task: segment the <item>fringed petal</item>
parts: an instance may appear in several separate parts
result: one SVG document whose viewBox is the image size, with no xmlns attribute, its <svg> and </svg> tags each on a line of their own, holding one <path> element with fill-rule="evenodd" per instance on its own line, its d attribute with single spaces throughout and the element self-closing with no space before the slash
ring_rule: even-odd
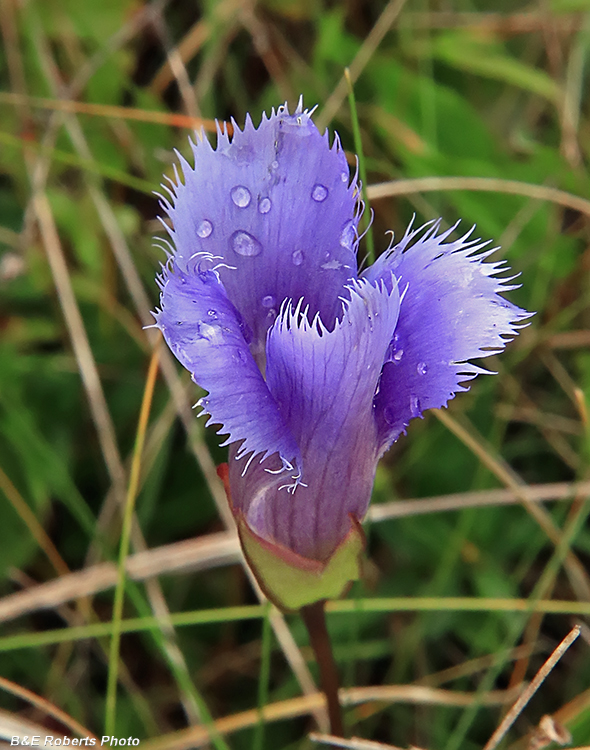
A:
<svg viewBox="0 0 590 750">
<path fill-rule="evenodd" d="M 515 287 L 506 283 L 514 278 L 503 279 L 496 276 L 503 268 L 503 262 L 489 263 L 482 262 L 493 250 L 482 251 L 489 243 L 469 239 L 473 229 L 459 240 L 445 242 L 455 227 L 438 235 L 439 222 L 414 230 L 410 227 L 400 243 L 379 258 L 362 276 L 372 282 L 383 278 L 387 284 L 393 272 L 397 278 L 402 299 L 398 323 L 388 351 L 375 401 L 376 415 L 379 427 L 381 451 L 385 450 L 406 428 L 411 419 L 421 416 L 426 409 L 444 407 L 456 393 L 467 389 L 461 384 L 486 371 L 467 360 L 488 356 L 502 350 L 530 314 L 507 301 L 499 294 Z"/>
<path fill-rule="evenodd" d="M 184 181 L 173 184 L 170 197 L 161 204 L 172 220 L 177 266 L 183 270 L 194 252 L 203 252 L 220 259 L 219 273 L 229 298 L 253 331 L 252 351 L 263 358 L 266 333 L 275 320 L 283 300 L 304 298 L 312 317 L 318 312 L 329 329 L 342 310 L 339 298 L 346 283 L 357 276 L 356 267 L 357 227 L 360 209 L 355 178 L 351 181 L 345 155 L 336 136 L 331 147 L 326 134 L 322 137 L 301 104 L 292 116 L 285 105 L 255 128 L 249 116 L 242 131 L 235 125 L 232 139 L 219 129 L 217 149 L 213 149 L 202 133 L 192 145 L 195 167 L 180 157 Z"/>
<path fill-rule="evenodd" d="M 302 464 L 297 444 L 279 412 L 274 398 L 271 394 L 249 350 L 248 343 L 251 333 L 238 312 L 228 298 L 216 272 L 211 270 L 201 270 L 197 259 L 182 270 L 172 261 L 166 266 L 159 280 L 161 288 L 161 310 L 155 313 L 157 327 L 161 330 L 169 347 L 184 367 L 188 369 L 196 383 L 210 393 L 197 403 L 210 418 L 208 423 L 221 424 L 220 432 L 229 435 L 227 442 L 240 442 L 236 455 L 261 460 L 276 453 L 280 455 L 287 468 Z"/>
</svg>

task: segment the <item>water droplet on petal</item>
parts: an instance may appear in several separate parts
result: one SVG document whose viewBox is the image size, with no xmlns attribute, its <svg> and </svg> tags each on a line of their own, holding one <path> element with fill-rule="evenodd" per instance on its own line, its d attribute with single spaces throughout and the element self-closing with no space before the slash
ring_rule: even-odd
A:
<svg viewBox="0 0 590 750">
<path fill-rule="evenodd" d="M 402 358 L 404 353 L 403 349 L 396 350 L 393 354 L 392 358 L 395 363 L 399 363 L 400 362 Z"/>
<path fill-rule="evenodd" d="M 270 199 L 267 197 L 263 197 L 265 198 L 260 199 L 258 209 L 261 214 L 267 214 L 271 209 L 272 204 Z"/>
<path fill-rule="evenodd" d="M 353 246 L 355 239 L 356 233 L 355 229 L 355 225 L 353 221 L 350 221 L 345 224 L 340 237 L 340 245 L 345 248 L 351 250 Z"/>
<path fill-rule="evenodd" d="M 198 333 L 201 338 L 206 340 L 214 344 L 218 344 L 221 343 L 222 337 L 222 330 L 219 326 L 215 325 L 211 325 L 203 321 L 199 324 L 199 328 Z"/>
<path fill-rule="evenodd" d="M 249 190 L 244 186 L 238 185 L 231 190 L 231 197 L 233 202 L 237 207 L 241 208 L 245 208 L 249 206 L 251 201 L 251 195 Z"/>
<path fill-rule="evenodd" d="M 231 235 L 230 242 L 231 246 L 238 255 L 245 257 L 254 257 L 258 255 L 262 252 L 262 246 L 258 240 L 246 231 L 238 230 Z"/>
<path fill-rule="evenodd" d="M 279 165 L 278 161 L 276 160 L 274 160 L 271 164 L 271 168 L 274 170 L 278 169 Z"/>
<path fill-rule="evenodd" d="M 211 222 L 205 219 L 206 220 L 201 221 L 197 228 L 197 235 L 201 238 L 206 238 L 210 236 L 213 230 L 213 226 Z"/>
<path fill-rule="evenodd" d="M 344 183 L 348 182 L 349 177 L 349 173 L 347 172 L 342 172 L 341 175 L 341 179 Z"/>
<path fill-rule="evenodd" d="M 262 298 L 261 302 L 263 307 L 266 308 L 272 308 L 275 304 L 276 301 L 274 296 L 272 295 L 267 295 Z"/>
<path fill-rule="evenodd" d="M 208 315 L 211 319 L 215 319 L 217 318 L 217 314 L 215 310 L 211 309 L 209 309 L 207 313 Z"/>
<path fill-rule="evenodd" d="M 415 395 L 410 395 L 410 412 L 412 417 L 417 417 L 421 415 L 421 406 L 419 398 Z"/>
<path fill-rule="evenodd" d="M 338 270 L 342 268 L 342 264 L 336 259 L 332 259 L 321 265 L 321 268 L 325 270 Z"/>
<path fill-rule="evenodd" d="M 313 188 L 311 196 L 313 200 L 320 203 L 327 199 L 328 193 L 328 189 L 324 186 L 320 184 L 316 184 Z"/>
<path fill-rule="evenodd" d="M 426 375 L 428 371 L 428 366 L 425 362 L 420 362 L 417 366 L 417 371 L 419 375 Z"/>
<path fill-rule="evenodd" d="M 300 266 L 303 262 L 304 258 L 304 254 L 301 250 L 297 250 L 293 252 L 292 257 L 292 261 L 295 266 Z"/>
</svg>

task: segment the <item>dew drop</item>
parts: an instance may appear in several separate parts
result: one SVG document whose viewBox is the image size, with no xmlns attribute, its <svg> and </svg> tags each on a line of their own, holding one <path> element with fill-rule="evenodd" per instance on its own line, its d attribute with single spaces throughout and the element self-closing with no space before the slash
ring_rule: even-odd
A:
<svg viewBox="0 0 590 750">
<path fill-rule="evenodd" d="M 231 246 L 238 255 L 245 257 L 254 257 L 259 255 L 262 251 L 262 246 L 258 240 L 246 231 L 238 230 L 231 235 L 230 242 Z"/>
<path fill-rule="evenodd" d="M 268 197 L 264 197 L 259 201 L 259 205 L 258 207 L 259 213 L 263 214 L 267 214 L 271 209 L 272 204 L 270 199 Z"/>
<path fill-rule="evenodd" d="M 325 270 L 338 270 L 342 268 L 342 264 L 336 259 L 332 259 L 321 265 L 321 268 Z"/>
<path fill-rule="evenodd" d="M 340 245 L 345 248 L 351 250 L 353 247 L 356 232 L 355 231 L 355 225 L 353 221 L 350 221 L 345 224 L 340 237 Z"/>
<path fill-rule="evenodd" d="M 217 314 L 215 310 L 211 309 L 209 309 L 207 313 L 207 314 L 211 320 L 212 318 L 212 320 L 217 318 Z"/>
<path fill-rule="evenodd" d="M 251 201 L 251 195 L 249 189 L 243 186 L 239 185 L 231 189 L 231 197 L 233 202 L 237 207 L 241 208 L 245 208 L 249 206 Z"/>
<path fill-rule="evenodd" d="M 313 200 L 319 203 L 325 201 L 328 196 L 328 189 L 324 186 L 320 184 L 316 184 L 313 188 L 311 196 Z"/>
<path fill-rule="evenodd" d="M 275 304 L 276 301 L 274 296 L 272 295 L 267 295 L 262 298 L 261 302 L 263 307 L 266 308 L 272 308 Z"/>
<path fill-rule="evenodd" d="M 210 236 L 213 230 L 213 226 L 211 222 L 205 219 L 206 220 L 201 221 L 197 228 L 197 235 L 201 238 L 206 238 Z"/>
<path fill-rule="evenodd" d="M 295 266 L 299 266 L 303 263 L 304 257 L 303 253 L 301 250 L 297 250 L 293 252 L 292 257 L 292 261 Z"/>
<path fill-rule="evenodd" d="M 203 321 L 199 324 L 199 328 L 198 333 L 200 338 L 208 341 L 214 344 L 217 344 L 221 342 L 222 336 L 221 328 L 216 325 L 211 325 Z"/>
<path fill-rule="evenodd" d="M 275 160 L 271 163 L 271 167 L 273 170 L 277 170 L 279 166 L 279 164 L 277 160 Z"/>
<path fill-rule="evenodd" d="M 412 394 L 410 397 L 410 412 L 412 417 L 417 417 L 421 415 L 421 405 L 418 396 Z"/>
<path fill-rule="evenodd" d="M 426 375 L 428 371 L 428 365 L 424 362 L 419 362 L 417 366 L 417 371 L 419 375 Z"/>
<path fill-rule="evenodd" d="M 404 351 L 403 349 L 398 349 L 398 350 L 394 352 L 392 358 L 394 362 L 399 363 L 403 357 Z"/>
<path fill-rule="evenodd" d="M 342 172 L 341 175 L 341 179 L 343 183 L 344 183 L 348 182 L 349 176 L 348 172 Z"/>
</svg>

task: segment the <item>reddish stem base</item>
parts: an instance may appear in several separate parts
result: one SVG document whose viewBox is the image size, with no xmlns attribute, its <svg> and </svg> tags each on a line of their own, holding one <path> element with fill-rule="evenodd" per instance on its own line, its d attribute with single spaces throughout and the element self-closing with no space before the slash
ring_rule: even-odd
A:
<svg viewBox="0 0 590 750">
<path fill-rule="evenodd" d="M 342 713 L 338 695 L 339 683 L 338 673 L 332 651 L 330 638 L 327 629 L 325 615 L 324 601 L 320 601 L 301 608 L 300 612 L 309 634 L 311 644 L 320 672 L 320 683 L 327 700 L 328 713 L 332 736 L 344 737 Z"/>
</svg>

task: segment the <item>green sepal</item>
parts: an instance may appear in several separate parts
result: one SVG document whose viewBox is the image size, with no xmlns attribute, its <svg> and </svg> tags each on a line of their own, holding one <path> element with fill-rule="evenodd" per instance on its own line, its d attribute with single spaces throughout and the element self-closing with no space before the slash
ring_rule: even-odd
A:
<svg viewBox="0 0 590 750">
<path fill-rule="evenodd" d="M 350 530 L 327 561 L 322 562 L 304 557 L 282 546 L 268 541 L 260 537 L 249 527 L 241 513 L 236 513 L 236 520 L 243 551 L 248 562 L 266 596 L 278 607 L 284 611 L 297 611 L 302 607 L 321 600 L 338 598 L 346 592 L 352 582 L 359 579 L 361 575 L 361 555 L 365 547 L 365 536 L 359 521 L 350 514 L 351 526 Z"/>
</svg>

